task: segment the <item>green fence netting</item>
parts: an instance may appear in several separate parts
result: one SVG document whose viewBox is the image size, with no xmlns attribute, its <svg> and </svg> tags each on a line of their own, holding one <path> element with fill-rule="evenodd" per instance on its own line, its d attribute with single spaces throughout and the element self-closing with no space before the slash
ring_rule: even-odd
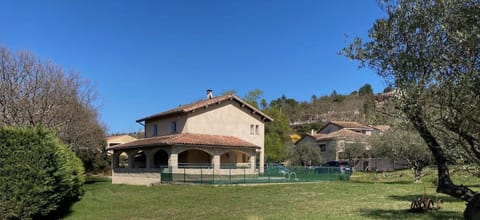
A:
<svg viewBox="0 0 480 220">
<path fill-rule="evenodd" d="M 211 164 L 179 164 L 178 168 L 174 169 L 171 167 L 162 167 L 161 176 L 161 181 L 164 182 L 197 183 L 202 184 L 240 184 L 263 183 L 301 182 L 327 181 L 340 180 L 350 180 L 350 173 L 344 173 L 337 167 L 294 167 L 272 166 L 265 166 L 264 173 L 259 173 L 257 169 L 251 169 L 250 166 L 222 165 L 218 170 Z"/>
</svg>

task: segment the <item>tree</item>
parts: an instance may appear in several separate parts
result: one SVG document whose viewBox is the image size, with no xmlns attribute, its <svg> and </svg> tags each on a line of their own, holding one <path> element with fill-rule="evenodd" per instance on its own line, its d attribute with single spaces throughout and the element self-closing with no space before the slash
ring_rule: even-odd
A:
<svg viewBox="0 0 480 220">
<path fill-rule="evenodd" d="M 316 164 L 320 164 L 322 161 L 321 152 L 320 154 L 320 149 L 314 142 L 310 142 L 306 141 L 298 144 L 297 145 L 295 149 L 296 149 L 296 153 L 297 153 L 293 159 L 296 164 L 300 164 L 303 166 L 307 166 Z"/>
<path fill-rule="evenodd" d="M 44 217 L 59 209 L 59 207 L 66 208 L 73 202 L 78 200 L 83 193 L 84 173 L 84 169 L 79 158 L 60 141 L 56 135 L 52 132 L 40 127 L 26 128 L 0 127 L 0 219 L 34 219 Z"/>
<path fill-rule="evenodd" d="M 468 204 L 463 216 L 467 219 L 480 219 L 480 194 L 466 186 L 454 184 L 450 177 L 448 166 L 452 153 L 456 153 L 480 167 L 480 105 L 480 0 L 453 0 L 435 1 L 401 0 L 399 1 L 385 1 L 381 5 L 387 14 L 386 18 L 377 20 L 369 32 L 370 41 L 364 42 L 357 37 L 349 47 L 343 49 L 343 53 L 349 57 L 361 61 L 361 65 L 373 68 L 397 91 L 397 106 L 403 113 L 424 140 L 435 159 L 438 170 L 438 184 L 437 191 L 464 200 Z M 447 137 L 457 137 L 452 140 Z"/>
<path fill-rule="evenodd" d="M 283 161 L 285 158 L 285 146 L 287 142 L 290 142 L 290 137 L 291 129 L 289 125 L 289 118 L 278 109 L 274 108 L 269 108 L 264 111 L 268 115 L 273 118 L 273 122 L 266 123 L 265 128 L 265 150 L 266 160 L 275 162 L 279 161 Z"/>
<path fill-rule="evenodd" d="M 263 93 L 264 92 L 259 89 L 255 89 L 255 90 L 250 91 L 244 96 L 244 100 L 249 104 L 256 108 L 259 108 L 259 106 L 258 102 L 262 99 Z"/>
<path fill-rule="evenodd" d="M 398 124 L 394 127 L 389 129 L 382 134 L 373 135 L 369 140 L 372 147 L 372 151 L 375 157 L 385 157 L 396 160 L 399 159 L 406 161 L 410 169 L 411 167 L 414 171 L 415 182 L 421 182 L 422 171 L 424 167 L 428 166 L 433 160 L 431 153 L 424 141 L 416 131 L 410 126 L 401 124 Z"/>
<path fill-rule="evenodd" d="M 88 81 L 81 80 L 77 72 L 67 73 L 59 66 L 47 61 L 41 61 L 32 54 L 26 51 L 14 52 L 0 45 L 0 126 L 4 125 L 26 127 L 43 126 L 56 131 L 61 139 L 67 144 L 70 149 L 77 153 L 88 166 L 88 161 L 98 157 L 90 157 L 90 155 L 101 153 L 105 145 L 104 140 L 104 126 L 98 122 L 97 110 L 93 106 L 96 96 L 95 90 Z"/>
<path fill-rule="evenodd" d="M 373 94 L 373 90 L 370 84 L 366 83 L 368 84 L 366 84 L 359 89 L 358 94 L 360 96 L 372 96 Z"/>
<path fill-rule="evenodd" d="M 350 165 L 353 167 L 363 158 L 364 158 L 365 154 L 367 153 L 366 144 L 364 141 L 360 140 L 353 140 L 355 141 L 345 143 L 344 150 L 342 157 L 345 159 L 348 159 Z"/>
</svg>

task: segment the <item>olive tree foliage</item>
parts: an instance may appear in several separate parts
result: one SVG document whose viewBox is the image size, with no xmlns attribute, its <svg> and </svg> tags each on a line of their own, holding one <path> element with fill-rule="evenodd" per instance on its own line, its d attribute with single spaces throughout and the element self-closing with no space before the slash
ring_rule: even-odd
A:
<svg viewBox="0 0 480 220">
<path fill-rule="evenodd" d="M 370 142 L 372 154 L 376 157 L 386 157 L 392 159 L 398 160 L 398 159 L 406 161 L 409 168 L 413 169 L 414 172 L 415 182 L 421 182 L 421 179 L 423 168 L 429 165 L 433 160 L 432 154 L 425 143 L 416 130 L 407 124 L 400 124 L 400 123 L 381 134 L 376 134 L 371 136 L 368 141 Z"/>
<path fill-rule="evenodd" d="M 363 140 L 358 139 L 350 142 L 345 142 L 344 145 L 344 150 L 342 155 L 342 159 L 347 159 L 352 167 L 356 167 L 354 166 L 361 160 L 365 158 L 366 154 L 368 154 L 367 147 L 366 149 L 367 143 Z"/>
<path fill-rule="evenodd" d="M 287 154 L 294 165 L 300 165 L 304 166 L 317 165 L 322 163 L 323 162 L 319 146 L 313 141 L 306 140 L 302 140 L 298 142 L 295 144 L 297 145 L 292 148 L 287 148 Z"/>
<path fill-rule="evenodd" d="M 437 191 L 471 202 L 465 212 L 466 219 L 475 214 L 473 206 L 480 206 L 479 194 L 466 186 L 454 184 L 450 177 L 448 166 L 450 152 L 460 152 L 459 154 L 479 166 L 480 154 L 480 116 L 480 4 L 478 0 L 399 0 L 397 1 L 381 1 L 380 5 L 386 13 L 386 17 L 376 21 L 369 32 L 369 39 L 365 42 L 358 38 L 349 46 L 342 51 L 348 57 L 361 61 L 361 65 L 375 69 L 380 76 L 384 77 L 397 92 L 398 107 L 425 141 L 437 163 L 439 179 Z M 454 142 L 445 138 L 455 136 Z"/>
<path fill-rule="evenodd" d="M 24 51 L 14 52 L 5 47 L 0 45 L 0 126 L 5 125 L 21 127 L 27 127 L 42 126 L 56 131 L 61 139 L 67 144 L 70 149 L 77 153 L 88 168 L 93 166 L 103 156 L 102 152 L 104 145 L 104 127 L 98 121 L 97 111 L 93 105 L 96 99 L 96 93 L 94 87 L 86 81 L 82 80 L 76 72 L 67 73 L 61 67 L 50 62 L 40 60 L 30 52 Z"/>
</svg>

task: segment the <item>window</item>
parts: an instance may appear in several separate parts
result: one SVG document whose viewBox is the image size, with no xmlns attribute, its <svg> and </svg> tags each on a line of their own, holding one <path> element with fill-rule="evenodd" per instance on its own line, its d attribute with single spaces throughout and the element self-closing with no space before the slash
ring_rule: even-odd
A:
<svg viewBox="0 0 480 220">
<path fill-rule="evenodd" d="M 250 126 L 250 134 L 253 135 L 254 133 L 254 126 L 252 123 Z"/>
<path fill-rule="evenodd" d="M 152 130 L 152 136 L 157 136 L 158 134 L 158 129 L 157 124 L 154 124 Z"/>
<path fill-rule="evenodd" d="M 326 150 L 326 144 L 319 144 L 319 147 L 321 152 L 325 152 Z"/>
<path fill-rule="evenodd" d="M 177 133 L 177 126 L 176 121 L 172 121 L 171 124 L 170 129 L 171 133 Z"/>
<path fill-rule="evenodd" d="M 258 135 L 259 135 L 259 125 L 255 125 L 255 134 Z"/>
</svg>

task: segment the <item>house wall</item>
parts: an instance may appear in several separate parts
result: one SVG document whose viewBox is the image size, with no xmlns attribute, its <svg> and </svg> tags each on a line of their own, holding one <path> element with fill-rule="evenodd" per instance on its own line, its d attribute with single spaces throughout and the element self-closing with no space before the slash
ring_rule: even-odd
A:
<svg viewBox="0 0 480 220">
<path fill-rule="evenodd" d="M 223 102 L 207 108 L 201 109 L 189 114 L 183 130 L 183 132 L 203 134 L 209 134 L 231 136 L 247 141 L 263 148 L 264 144 L 264 124 L 258 115 L 252 114 L 250 110 L 245 107 L 241 107 L 239 103 L 230 101 L 226 102 Z M 250 125 L 259 126 L 259 134 L 250 134 Z"/>
<path fill-rule="evenodd" d="M 321 160 L 324 162 L 338 159 L 338 155 L 337 151 L 339 143 L 335 140 L 317 141 L 312 137 L 310 136 L 306 136 L 298 142 L 296 143 L 296 147 L 301 147 L 302 145 L 311 144 L 319 148 L 319 145 L 324 144 L 326 145 L 326 149 L 324 152 L 320 151 Z"/>
<path fill-rule="evenodd" d="M 146 122 L 145 127 L 145 135 L 148 139 L 148 137 L 153 137 L 154 135 L 153 136 L 154 125 L 157 125 L 157 136 L 159 136 L 173 134 L 171 131 L 171 123 L 176 121 L 177 131 L 176 133 L 184 133 L 184 129 L 187 118 L 187 116 L 185 115 L 181 115 L 177 116 L 174 116 L 166 118 L 148 121 Z"/>
<path fill-rule="evenodd" d="M 191 133 L 200 134 L 219 135 L 232 136 L 249 142 L 263 148 L 264 144 L 264 123 L 258 115 L 254 114 L 246 107 L 241 107 L 239 103 L 231 101 L 227 101 L 194 111 L 187 115 L 174 116 L 166 118 L 148 121 L 146 122 L 145 129 L 146 137 L 153 137 L 153 128 L 156 123 L 157 127 L 157 134 L 158 136 L 171 134 L 171 122 L 176 121 L 177 127 L 177 133 Z M 250 125 L 258 126 L 258 134 L 250 134 Z"/>
<path fill-rule="evenodd" d="M 321 144 L 326 144 L 326 151 L 322 152 L 320 152 L 321 157 L 324 162 L 335 160 L 339 159 L 338 158 L 338 152 L 337 154 L 338 149 L 338 145 L 341 144 L 335 140 L 329 140 L 327 141 L 322 141 L 316 142 L 317 146 L 318 146 Z"/>
</svg>

